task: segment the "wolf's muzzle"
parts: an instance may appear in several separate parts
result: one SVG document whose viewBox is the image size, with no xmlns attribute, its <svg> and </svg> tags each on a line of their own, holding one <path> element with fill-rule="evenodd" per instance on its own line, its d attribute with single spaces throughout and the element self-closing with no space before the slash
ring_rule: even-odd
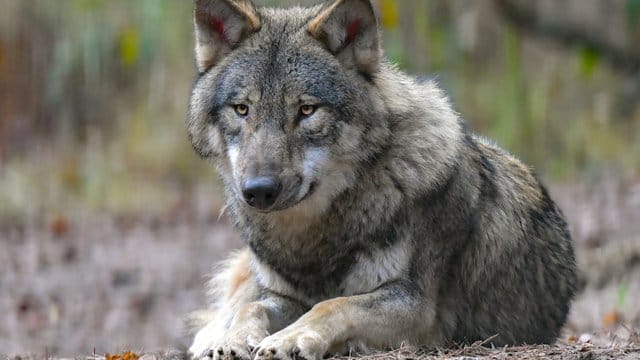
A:
<svg viewBox="0 0 640 360">
<path fill-rule="evenodd" d="M 250 178 L 244 183 L 242 191 L 245 201 L 251 206 L 261 210 L 265 210 L 273 205 L 281 191 L 281 183 L 277 177 L 271 176 L 262 176 L 260 177 Z"/>
</svg>

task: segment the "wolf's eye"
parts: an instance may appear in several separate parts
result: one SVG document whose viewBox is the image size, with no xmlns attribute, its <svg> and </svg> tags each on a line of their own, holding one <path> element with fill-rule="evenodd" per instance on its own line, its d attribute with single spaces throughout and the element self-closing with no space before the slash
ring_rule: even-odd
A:
<svg viewBox="0 0 640 360">
<path fill-rule="evenodd" d="M 304 116 L 309 116 L 313 114 L 316 110 L 316 107 L 312 105 L 302 105 L 300 108 L 300 114 Z"/>
<path fill-rule="evenodd" d="M 248 115 L 249 108 L 247 105 L 241 104 L 236 104 L 238 105 L 234 105 L 234 109 L 237 114 L 238 115 L 244 117 Z"/>
</svg>

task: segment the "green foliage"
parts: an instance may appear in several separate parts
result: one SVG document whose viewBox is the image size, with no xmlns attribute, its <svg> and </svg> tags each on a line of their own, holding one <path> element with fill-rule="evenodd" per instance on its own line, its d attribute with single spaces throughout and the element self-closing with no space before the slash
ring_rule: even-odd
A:
<svg viewBox="0 0 640 360">
<path fill-rule="evenodd" d="M 630 24 L 632 27 L 636 27 L 640 21 L 640 0 L 627 0 L 627 6 L 626 6 Z"/>
<path fill-rule="evenodd" d="M 600 53 L 590 48 L 580 48 L 580 72 L 583 77 L 587 79 L 593 78 L 592 77 L 600 62 Z"/>
<path fill-rule="evenodd" d="M 380 0 L 381 25 L 387 29 L 393 29 L 397 27 L 399 22 L 398 5 L 395 0 Z"/>
<path fill-rule="evenodd" d="M 625 281 L 621 283 L 618 287 L 617 298 L 617 308 L 621 308 L 625 305 L 629 290 L 629 283 Z"/>
<path fill-rule="evenodd" d="M 131 28 L 125 29 L 119 34 L 119 38 L 118 42 L 119 48 L 119 53 L 120 59 L 123 65 L 128 67 L 132 67 L 138 62 L 140 54 L 140 36 L 139 32 L 136 28 L 132 27 Z"/>
</svg>

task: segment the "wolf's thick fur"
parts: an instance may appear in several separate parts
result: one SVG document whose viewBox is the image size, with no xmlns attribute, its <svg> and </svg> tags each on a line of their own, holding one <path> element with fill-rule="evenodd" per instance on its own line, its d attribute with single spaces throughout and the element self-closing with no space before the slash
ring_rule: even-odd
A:
<svg viewBox="0 0 640 360">
<path fill-rule="evenodd" d="M 451 107 L 444 93 L 432 82 L 420 82 L 389 65 L 382 56 L 374 12 L 368 0 L 338 0 L 311 8 L 272 9 L 255 7 L 250 0 L 196 0 L 196 54 L 200 75 L 194 86 L 187 126 L 194 149 L 216 167 L 225 185 L 229 214 L 248 245 L 222 266 L 212 284 L 215 309 L 196 336 L 190 351 L 196 357 L 273 359 L 320 358 L 327 353 L 396 347 L 403 343 L 438 346 L 490 338 L 495 345 L 554 342 L 565 320 L 576 283 L 574 255 L 567 227 L 560 212 L 531 170 L 505 151 L 473 134 Z M 262 202 L 256 202 L 252 186 L 257 182 L 269 189 Z"/>
</svg>

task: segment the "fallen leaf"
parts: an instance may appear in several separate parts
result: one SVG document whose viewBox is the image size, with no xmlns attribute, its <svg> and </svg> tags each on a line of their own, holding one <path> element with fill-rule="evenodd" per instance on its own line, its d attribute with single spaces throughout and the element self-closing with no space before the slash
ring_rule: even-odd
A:
<svg viewBox="0 0 640 360">
<path fill-rule="evenodd" d="M 622 319 L 620 315 L 615 311 L 611 311 L 603 316 L 602 322 L 604 327 L 612 327 L 620 323 Z"/>
<path fill-rule="evenodd" d="M 69 222 L 66 217 L 59 215 L 52 221 L 50 225 L 50 229 L 53 235 L 57 237 L 60 237 L 65 235 L 69 232 L 69 228 L 70 228 Z"/>
<path fill-rule="evenodd" d="M 128 351 L 121 354 L 119 354 L 111 355 L 107 353 L 105 356 L 105 360 L 137 360 L 141 357 L 134 352 Z"/>
</svg>

